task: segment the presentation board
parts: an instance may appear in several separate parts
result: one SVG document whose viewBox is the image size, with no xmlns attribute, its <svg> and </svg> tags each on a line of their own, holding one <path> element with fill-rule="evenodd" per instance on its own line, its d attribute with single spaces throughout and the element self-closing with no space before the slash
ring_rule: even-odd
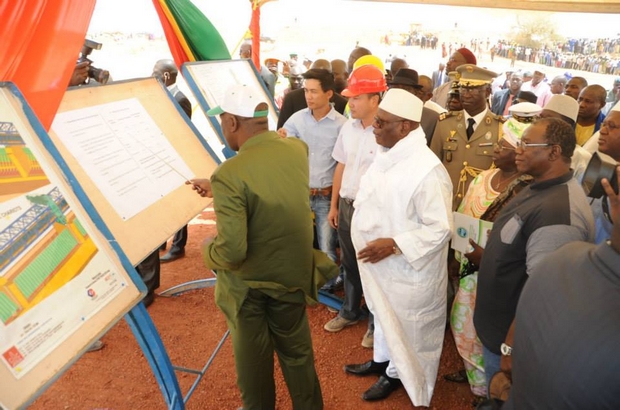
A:
<svg viewBox="0 0 620 410">
<path fill-rule="evenodd" d="M 235 60 L 207 61 L 185 63 L 182 67 L 182 72 L 185 80 L 205 113 L 210 109 L 218 106 L 223 99 L 224 94 L 229 87 L 236 84 L 244 84 L 253 87 L 263 94 L 264 100 L 269 104 L 269 129 L 276 130 L 279 114 L 277 108 L 259 73 L 249 59 Z M 227 146 L 223 136 L 218 117 L 208 117 L 220 136 L 221 143 Z"/>
<path fill-rule="evenodd" d="M 211 199 L 199 197 L 185 182 L 193 178 L 208 178 L 217 166 L 217 157 L 202 138 L 165 87 L 152 77 L 115 83 L 104 86 L 72 89 L 66 93 L 49 133 L 51 139 L 119 244 L 132 263 L 137 264 L 207 206 Z"/>
<path fill-rule="evenodd" d="M 73 176 L 15 85 L 0 82 L 0 407 L 11 409 L 18 408 L 31 400 L 74 361 L 96 340 L 137 303 L 146 292 L 143 282 L 104 226 L 97 224 L 98 215 L 79 185 L 69 183 Z"/>
</svg>

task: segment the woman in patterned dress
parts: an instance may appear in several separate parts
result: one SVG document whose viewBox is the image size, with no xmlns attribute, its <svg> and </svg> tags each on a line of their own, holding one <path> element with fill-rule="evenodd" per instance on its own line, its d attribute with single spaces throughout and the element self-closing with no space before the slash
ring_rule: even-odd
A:
<svg viewBox="0 0 620 410">
<path fill-rule="evenodd" d="M 515 163 L 515 150 L 517 141 L 528 124 L 519 123 L 512 118 L 504 126 L 504 137 L 495 145 L 493 158 L 496 167 L 482 172 L 472 181 L 464 198 L 457 211 L 476 218 L 493 222 L 501 209 L 533 179 L 517 171 Z M 476 334 L 473 322 L 473 314 L 475 303 L 478 274 L 477 270 L 483 250 L 473 242 L 474 252 L 463 255 L 456 251 L 456 257 L 460 264 L 459 288 L 454 301 L 451 314 L 451 327 L 458 351 L 464 362 L 467 380 L 474 395 L 482 397 L 487 396 L 487 382 L 484 372 L 482 346 Z M 464 382 L 461 372 L 444 376 L 447 380 L 458 381 L 460 375 Z"/>
</svg>

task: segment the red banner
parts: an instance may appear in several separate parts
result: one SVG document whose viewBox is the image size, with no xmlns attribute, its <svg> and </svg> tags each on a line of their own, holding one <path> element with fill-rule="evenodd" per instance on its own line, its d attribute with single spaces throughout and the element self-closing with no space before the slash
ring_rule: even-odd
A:
<svg viewBox="0 0 620 410">
<path fill-rule="evenodd" d="M 0 2 L 0 13 L 3 23 L 0 27 L 0 62 L 0 81 L 12 81 L 17 85 L 45 128 L 49 129 L 70 79 L 86 35 L 95 4 L 95 0 L 57 0 L 53 1 L 43 0 L 12 0 Z"/>
</svg>

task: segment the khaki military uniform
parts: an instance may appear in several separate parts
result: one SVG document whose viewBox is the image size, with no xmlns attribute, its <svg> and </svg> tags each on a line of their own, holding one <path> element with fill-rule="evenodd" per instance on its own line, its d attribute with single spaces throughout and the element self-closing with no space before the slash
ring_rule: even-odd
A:
<svg viewBox="0 0 620 410">
<path fill-rule="evenodd" d="M 502 125 L 505 119 L 487 109 L 486 115 L 480 124 L 479 123 L 469 141 L 466 134 L 467 124 L 463 111 L 451 112 L 440 115 L 431 143 L 430 148 L 440 159 L 450 175 L 454 191 L 453 209 L 457 209 L 471 181 L 482 171 L 491 168 L 493 164 L 492 156 L 494 150 L 493 146 L 502 135 Z"/>
</svg>

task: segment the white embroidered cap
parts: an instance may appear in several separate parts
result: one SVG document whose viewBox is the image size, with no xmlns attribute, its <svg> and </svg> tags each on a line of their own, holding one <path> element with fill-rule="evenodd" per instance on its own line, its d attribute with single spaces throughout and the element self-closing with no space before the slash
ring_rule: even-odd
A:
<svg viewBox="0 0 620 410">
<path fill-rule="evenodd" d="M 379 106 L 379 108 L 394 115 L 411 121 L 420 122 L 423 108 L 423 102 L 417 97 L 411 93 L 403 89 L 392 88 L 385 93 L 384 97 Z"/>
<path fill-rule="evenodd" d="M 553 111 L 571 119 L 576 122 L 578 114 L 579 109 L 579 105 L 575 99 L 567 95 L 557 94 L 552 96 L 548 103 L 545 105 L 544 110 L 548 110 Z"/>
</svg>

